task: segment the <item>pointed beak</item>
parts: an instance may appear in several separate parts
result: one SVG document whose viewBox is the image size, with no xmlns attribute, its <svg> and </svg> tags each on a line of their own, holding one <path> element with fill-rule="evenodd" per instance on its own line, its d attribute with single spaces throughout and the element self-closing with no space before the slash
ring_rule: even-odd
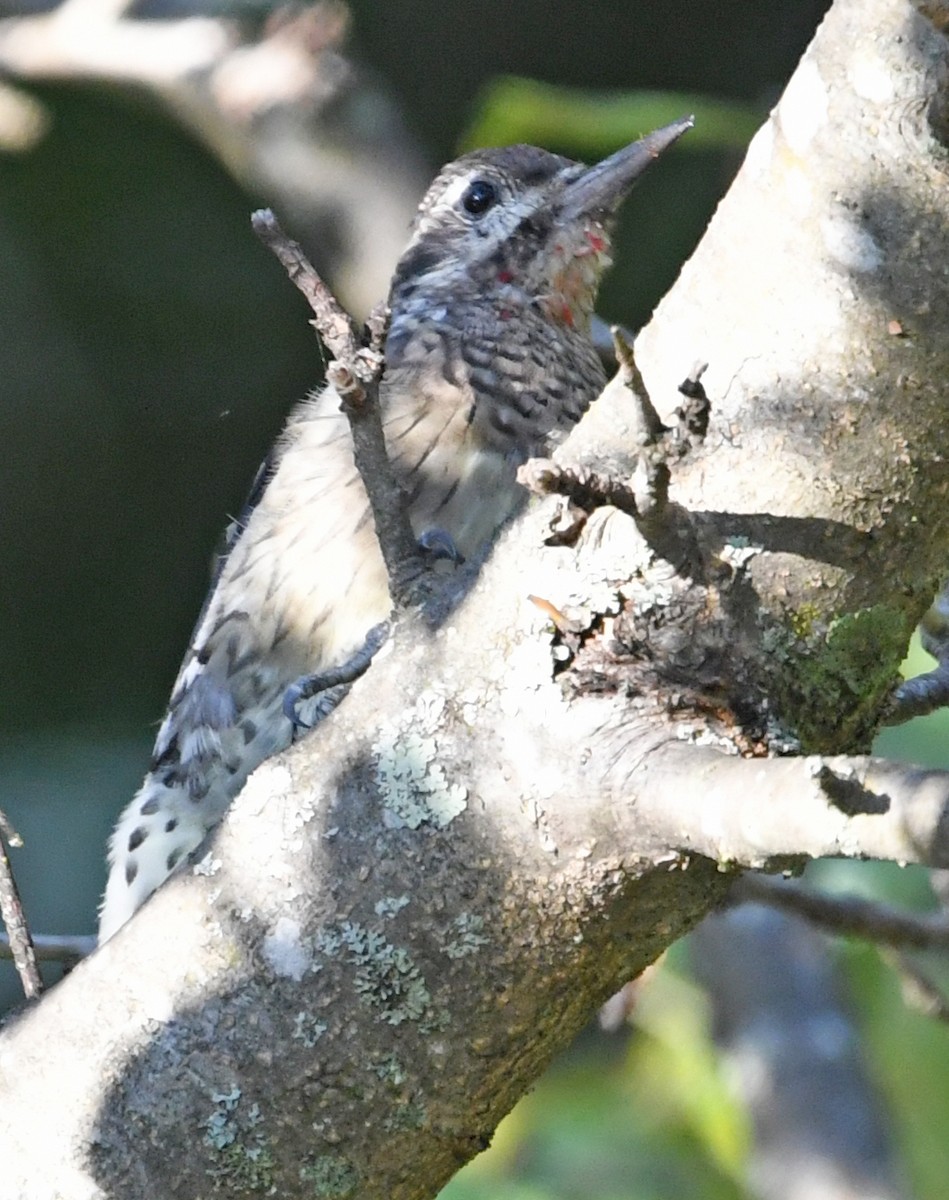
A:
<svg viewBox="0 0 949 1200">
<path fill-rule="evenodd" d="M 615 210 L 638 179 L 656 159 L 684 133 L 693 127 L 694 119 L 689 115 L 651 133 L 584 171 L 564 187 L 560 208 L 562 216 L 567 219 L 608 214 Z"/>
</svg>

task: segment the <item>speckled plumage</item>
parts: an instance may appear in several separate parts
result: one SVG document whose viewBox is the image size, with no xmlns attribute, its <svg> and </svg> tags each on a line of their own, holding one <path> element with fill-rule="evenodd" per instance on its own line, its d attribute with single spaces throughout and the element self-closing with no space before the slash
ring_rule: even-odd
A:
<svg viewBox="0 0 949 1200">
<path fill-rule="evenodd" d="M 530 146 L 516 146 L 467 155 L 442 170 L 420 205 L 412 236 L 394 276 L 382 398 L 387 443 L 408 490 L 414 530 L 442 529 L 466 558 L 478 552 L 520 504 L 516 465 L 577 422 L 606 381 L 588 332 L 598 279 L 608 261 L 610 216 L 635 177 L 663 147 L 647 146 L 633 166 L 589 169 Z M 256 765 L 291 742 L 295 728 L 283 710 L 285 691 L 300 677 L 346 660 L 390 610 L 387 578 L 336 395 L 328 388 L 295 409 L 275 450 L 261 493 L 235 532 L 182 666 L 143 786 L 122 815 L 110 844 L 110 876 L 101 913 L 100 940 L 111 936 L 215 825 Z M 467 210 L 480 205 L 486 189 L 493 200 L 482 213 Z"/>
</svg>

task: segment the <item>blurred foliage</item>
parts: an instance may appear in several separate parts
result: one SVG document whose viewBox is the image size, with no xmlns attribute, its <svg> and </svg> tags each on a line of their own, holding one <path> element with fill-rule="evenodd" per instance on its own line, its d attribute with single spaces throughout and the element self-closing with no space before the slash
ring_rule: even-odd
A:
<svg viewBox="0 0 949 1200">
<path fill-rule="evenodd" d="M 466 1167 L 440 1194 L 445 1200 L 755 1200 L 743 1179 L 743 1164 L 748 1135 L 748 1115 L 730 1098 L 727 1075 L 711 1044 L 703 994 L 688 981 L 681 944 L 656 967 L 642 986 L 628 1031 L 610 1036 L 591 1028 L 500 1125 L 492 1147 Z M 907 1005 L 897 975 L 874 947 L 850 940 L 835 943 L 862 1044 L 917 1200 L 944 1200 L 947 1129 L 949 1121 L 949 1029 Z M 815 863 L 807 878 L 830 891 L 864 894 L 922 910 L 933 905 L 925 871 L 887 864 Z M 943 963 L 941 984 L 949 988 L 949 973 Z M 927 970 L 938 979 L 938 964 L 929 960 Z"/>
<path fill-rule="evenodd" d="M 830 0 L 793 0 L 777 5 L 755 0 L 722 0 L 703 5 L 687 0 L 592 0 L 582 4 L 563 0 L 482 0 L 478 5 L 441 0 L 349 0 L 354 16 L 353 45 L 386 78 L 436 160 L 445 160 L 456 143 L 457 130 L 469 123 L 475 103 L 490 79 L 508 74 L 583 89 L 669 88 L 758 103 L 766 110 L 780 91 L 827 7 Z"/>
<path fill-rule="evenodd" d="M 554 150 L 568 146 L 572 153 L 584 158 L 600 157 L 656 128 L 692 112 L 695 117 L 695 127 L 681 144 L 688 152 L 703 149 L 742 151 L 767 114 L 761 105 L 725 101 L 691 93 L 667 91 L 596 92 L 547 84 L 536 80 L 507 76 L 492 81 L 481 96 L 473 121 L 461 139 L 462 150 L 526 141 Z"/>
<path fill-rule="evenodd" d="M 737 1200 L 744 1195 L 739 1182 L 748 1134 L 744 1116 L 731 1101 L 708 1037 L 705 996 L 693 985 L 669 956 L 638 985 L 634 1024 L 624 1035 L 606 1035 L 592 1028 L 499 1127 L 492 1147 L 461 1172 L 441 1194 L 442 1200 L 661 1200 Z"/>
</svg>

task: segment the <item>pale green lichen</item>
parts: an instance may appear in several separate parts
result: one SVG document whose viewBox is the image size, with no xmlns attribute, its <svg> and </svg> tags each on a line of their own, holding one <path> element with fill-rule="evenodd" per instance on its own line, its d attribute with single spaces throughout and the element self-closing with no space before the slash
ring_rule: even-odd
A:
<svg viewBox="0 0 949 1200">
<path fill-rule="evenodd" d="M 399 897 L 384 897 L 375 904 L 374 909 L 377 916 L 385 918 L 396 915 L 399 911 L 410 903 L 409 897 L 406 894 Z"/>
<path fill-rule="evenodd" d="M 484 922 L 482 917 L 464 912 L 454 919 L 451 928 L 455 935 L 445 946 L 445 954 L 452 959 L 461 959 L 476 953 L 480 947 L 489 944 L 489 938 L 483 935 Z"/>
<path fill-rule="evenodd" d="M 324 928 L 317 933 L 315 939 L 315 949 L 329 958 L 335 957 L 339 952 L 342 946 L 342 939 L 338 931 L 331 928 Z"/>
<path fill-rule="evenodd" d="M 212 1093 L 211 1098 L 216 1108 L 205 1121 L 205 1139 L 214 1149 L 222 1149 L 233 1142 L 238 1134 L 236 1121 L 232 1123 L 231 1118 L 240 1102 L 242 1091 L 235 1086 L 229 1093 Z"/>
<path fill-rule="evenodd" d="M 421 973 L 406 950 L 390 943 L 381 931 L 370 929 L 358 922 L 346 921 L 334 930 L 324 931 L 318 940 L 318 949 L 328 957 L 340 956 L 355 969 L 353 985 L 362 1002 L 380 1010 L 383 1021 L 397 1026 L 407 1020 L 417 1021 L 430 1014 L 431 998 Z"/>
<path fill-rule="evenodd" d="M 300 1012 L 296 1015 L 293 1031 L 291 1035 L 293 1039 L 301 1041 L 305 1047 L 312 1048 L 329 1028 L 327 1024 L 318 1020 L 312 1015 L 305 1012 Z"/>
<path fill-rule="evenodd" d="M 404 1067 L 395 1054 L 391 1053 L 373 1065 L 373 1070 L 379 1079 L 395 1087 L 401 1086 L 407 1077 L 407 1073 Z"/>
<path fill-rule="evenodd" d="M 326 1154 L 318 1157 L 300 1168 L 299 1175 L 301 1182 L 311 1185 L 313 1197 L 329 1200 L 342 1200 L 355 1194 L 360 1182 L 359 1172 L 345 1156 L 337 1154 Z"/>
<path fill-rule="evenodd" d="M 249 1149 L 233 1144 L 220 1152 L 218 1162 L 205 1172 L 214 1182 L 215 1189 L 223 1191 L 231 1196 L 247 1193 L 272 1194 L 274 1179 L 274 1162 L 272 1154 L 265 1146 L 259 1146 Z"/>
<path fill-rule="evenodd" d="M 263 1120 L 258 1104 L 243 1106 L 241 1089 L 235 1086 L 228 1092 L 214 1092 L 210 1098 L 216 1107 L 204 1122 L 204 1141 L 213 1154 L 213 1163 L 205 1171 L 214 1182 L 215 1190 L 226 1190 L 229 1195 L 269 1192 L 273 1185 L 273 1158 L 261 1126 Z"/>
<path fill-rule="evenodd" d="M 426 1107 L 422 1104 L 413 1100 L 397 1106 L 391 1115 L 385 1118 L 383 1122 L 383 1127 L 386 1131 L 391 1132 L 420 1129 L 424 1126 L 427 1116 Z"/>
<path fill-rule="evenodd" d="M 402 712 L 397 720 L 385 722 L 373 747 L 376 760 L 376 778 L 390 821 L 397 827 L 417 828 L 425 822 L 444 829 L 467 805 L 467 787 L 458 783 L 450 783 L 437 758 L 438 750 L 436 739 L 445 705 L 444 699 L 430 692 L 423 692 L 412 707 Z"/>
</svg>

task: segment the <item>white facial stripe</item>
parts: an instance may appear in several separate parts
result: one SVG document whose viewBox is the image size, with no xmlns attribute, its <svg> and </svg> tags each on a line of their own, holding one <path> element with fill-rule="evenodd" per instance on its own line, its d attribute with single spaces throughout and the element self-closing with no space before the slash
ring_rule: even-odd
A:
<svg viewBox="0 0 949 1200">
<path fill-rule="evenodd" d="M 480 223 L 493 225 L 500 222 L 506 230 L 513 230 L 522 219 L 537 209 L 537 194 L 534 188 L 527 189 L 520 196 L 512 197 L 512 190 L 507 181 L 493 172 L 474 169 L 468 174 L 451 181 L 436 203 L 434 212 L 448 211 L 454 213 L 463 213 L 461 198 L 474 181 L 483 179 L 495 185 L 498 189 L 501 202 L 486 213 Z"/>
<path fill-rule="evenodd" d="M 439 199 L 437 204 L 438 208 L 454 209 L 459 206 L 462 196 L 471 183 L 480 178 L 485 178 L 495 182 L 494 178 L 474 170 L 471 174 L 462 176 L 452 180 Z"/>
</svg>

